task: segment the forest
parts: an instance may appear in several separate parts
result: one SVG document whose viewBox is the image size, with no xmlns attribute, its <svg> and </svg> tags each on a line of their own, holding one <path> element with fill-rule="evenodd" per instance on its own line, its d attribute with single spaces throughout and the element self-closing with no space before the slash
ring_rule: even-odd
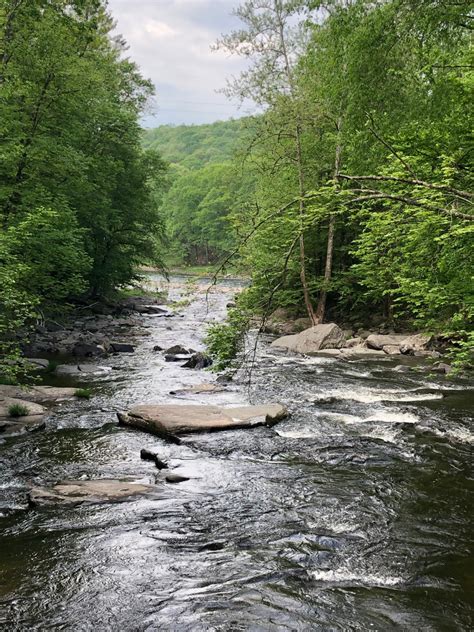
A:
<svg viewBox="0 0 474 632">
<path fill-rule="evenodd" d="M 40 319 L 83 301 L 102 298 L 135 281 L 143 263 L 162 269 L 173 263 L 214 264 L 219 271 L 230 264 L 251 275 L 253 282 L 241 301 L 241 310 L 264 314 L 283 306 L 317 324 L 328 319 L 363 324 L 381 319 L 394 325 L 433 331 L 455 341 L 459 358 L 468 363 L 473 341 L 473 84 L 472 12 L 465 3 L 440 0 L 329 1 L 291 0 L 250 0 L 234 10 L 243 27 L 220 38 L 214 48 L 248 59 L 248 69 L 224 89 L 229 99 L 251 99 L 264 113 L 203 126 L 168 126 L 142 131 L 139 119 L 154 88 L 125 53 L 125 42 L 113 33 L 114 23 L 103 0 L 2 0 L 0 14 L 1 67 L 0 258 L 0 337 L 3 354 L 18 358 L 16 336 Z"/>
</svg>

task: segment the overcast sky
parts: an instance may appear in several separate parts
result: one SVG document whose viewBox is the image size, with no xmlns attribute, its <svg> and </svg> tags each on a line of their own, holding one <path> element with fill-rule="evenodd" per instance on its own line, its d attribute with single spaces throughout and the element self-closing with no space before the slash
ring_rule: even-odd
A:
<svg viewBox="0 0 474 632">
<path fill-rule="evenodd" d="M 244 61 L 221 51 L 213 52 L 209 48 L 221 34 L 227 33 L 240 25 L 239 20 L 232 15 L 232 9 L 239 4 L 239 0 L 109 0 L 109 8 L 117 23 L 117 32 L 123 35 L 129 46 L 128 56 L 140 66 L 143 76 L 152 80 L 156 88 L 155 104 L 143 119 L 144 126 L 153 127 L 161 124 L 204 123 L 241 116 L 254 110 L 251 104 L 239 109 L 237 104 L 228 101 L 226 97 L 216 91 L 225 86 L 226 78 L 238 74 L 244 67 Z"/>
</svg>

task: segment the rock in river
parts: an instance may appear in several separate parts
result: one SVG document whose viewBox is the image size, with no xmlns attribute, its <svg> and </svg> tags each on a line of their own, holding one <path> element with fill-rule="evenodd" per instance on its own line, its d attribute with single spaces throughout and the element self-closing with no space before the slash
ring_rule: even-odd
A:
<svg viewBox="0 0 474 632">
<path fill-rule="evenodd" d="M 135 427 L 152 433 L 169 440 L 174 440 L 177 434 L 212 431 L 240 428 L 247 428 L 262 425 L 271 426 L 288 415 L 287 409 L 280 404 L 271 404 L 256 406 L 248 406 L 225 408 L 215 406 L 197 405 L 151 405 L 136 406 L 127 413 L 118 413 L 119 423 Z"/>
<path fill-rule="evenodd" d="M 184 368 L 189 368 L 202 369 L 212 365 L 212 358 L 206 354 L 201 352 L 197 352 L 192 355 L 182 366 Z"/>
<path fill-rule="evenodd" d="M 154 492 L 157 487 L 137 481 L 110 479 L 99 479 L 97 480 L 73 480 L 60 482 L 51 488 L 37 487 L 31 489 L 28 495 L 30 506 L 77 505 L 87 503 L 119 502 L 127 500 L 132 497 Z"/>
<path fill-rule="evenodd" d="M 272 343 L 271 347 L 280 347 L 298 353 L 310 355 L 324 349 L 337 349 L 343 347 L 345 342 L 345 336 L 343 331 L 334 323 L 313 326 L 305 330 L 300 333 L 279 338 Z"/>
</svg>

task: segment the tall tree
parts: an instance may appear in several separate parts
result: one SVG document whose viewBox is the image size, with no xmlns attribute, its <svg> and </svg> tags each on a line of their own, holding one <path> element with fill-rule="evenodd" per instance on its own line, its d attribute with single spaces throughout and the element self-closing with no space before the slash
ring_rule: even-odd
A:
<svg viewBox="0 0 474 632">
<path fill-rule="evenodd" d="M 306 3 L 302 1 L 288 0 L 249 0 L 236 9 L 235 14 L 244 23 L 245 28 L 226 35 L 218 42 L 217 46 L 233 53 L 249 58 L 251 62 L 249 70 L 243 72 L 240 77 L 229 84 L 227 91 L 228 95 L 251 99 L 265 108 L 285 108 L 286 116 L 280 120 L 285 122 L 284 126 L 277 130 L 273 129 L 272 134 L 283 135 L 291 139 L 291 153 L 285 158 L 294 165 L 296 173 L 299 214 L 299 231 L 300 277 L 306 309 L 309 317 L 314 324 L 318 322 L 311 299 L 306 270 L 305 225 L 307 187 L 305 177 L 302 143 L 302 131 L 304 119 L 298 105 L 296 84 L 294 70 L 303 41 L 302 17 L 307 11 Z"/>
</svg>

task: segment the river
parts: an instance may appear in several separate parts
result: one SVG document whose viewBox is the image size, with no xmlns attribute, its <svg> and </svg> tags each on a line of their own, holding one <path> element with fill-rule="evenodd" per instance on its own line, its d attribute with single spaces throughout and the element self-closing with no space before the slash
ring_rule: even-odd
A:
<svg viewBox="0 0 474 632">
<path fill-rule="evenodd" d="M 392 371 L 400 359 L 337 361 L 331 358 L 291 356 L 269 349 L 268 338 L 260 338 L 251 372 L 243 371 L 222 393 L 170 396 L 169 391 L 215 379 L 211 374 L 168 363 L 152 347 L 179 343 L 200 350 L 207 323 L 222 319 L 234 288 L 217 287 L 206 300 L 205 286 L 172 279 L 170 298 L 190 297 L 191 303 L 181 306 L 175 318 L 144 317 L 145 335 L 136 337 L 136 353 L 116 355 L 102 361 L 115 369 L 89 383 L 95 394 L 91 400 L 62 404 L 49 418 L 45 432 L 5 440 L 0 445 L 1 537 L 0 560 L 0 627 L 5 630 L 138 631 L 365 631 L 369 630 L 466 631 L 472 629 L 473 600 L 472 527 L 473 387 L 465 381 Z M 154 436 L 116 426 L 115 413 L 134 404 L 171 402 L 221 404 L 283 402 L 292 415 L 271 429 L 259 428 L 189 436 L 179 445 L 166 444 Z M 52 484 L 62 479 L 132 477 L 147 480 L 163 480 L 153 464 L 139 459 L 141 447 L 153 449 L 191 480 L 175 485 L 159 482 L 159 494 L 122 503 L 24 510 L 26 490 L 30 484 Z"/>
</svg>

